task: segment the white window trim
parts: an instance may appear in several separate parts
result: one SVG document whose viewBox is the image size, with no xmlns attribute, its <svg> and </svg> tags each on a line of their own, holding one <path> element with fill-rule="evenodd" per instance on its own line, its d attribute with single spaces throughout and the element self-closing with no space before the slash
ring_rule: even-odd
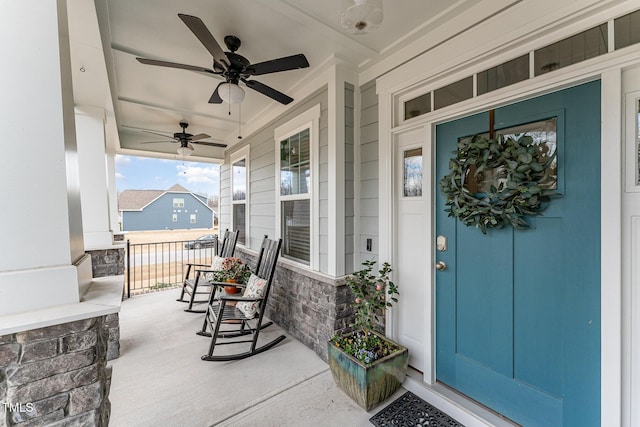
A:
<svg viewBox="0 0 640 427">
<path fill-rule="evenodd" d="M 276 128 L 274 132 L 275 158 L 275 228 L 276 238 L 282 238 L 281 215 L 281 202 L 288 200 L 300 200 L 308 197 L 310 201 L 310 237 L 311 241 L 309 265 L 292 259 L 286 260 L 315 271 L 319 271 L 320 248 L 319 235 L 319 168 L 319 124 L 321 112 L 320 104 L 317 104 L 293 119 Z M 280 169 L 281 165 L 280 154 L 280 141 L 298 133 L 309 128 L 310 158 L 311 184 L 310 192 L 305 195 L 280 196 Z"/>
<path fill-rule="evenodd" d="M 250 229 L 250 178 L 250 144 L 248 144 L 234 153 L 230 156 L 230 206 L 231 204 L 230 221 L 232 230 L 236 230 L 236 225 L 234 221 L 233 204 L 245 204 L 245 243 L 244 245 L 239 242 L 236 244 L 249 248 L 251 240 Z M 244 159 L 245 161 L 245 168 L 246 172 L 245 181 L 245 199 L 241 201 L 233 201 L 233 164 Z"/>
<path fill-rule="evenodd" d="M 640 173 L 638 169 L 640 166 L 638 163 L 638 107 L 640 100 L 640 91 L 636 91 L 625 94 L 624 128 L 625 136 L 625 150 L 626 148 L 625 161 L 626 165 L 625 172 L 625 191 L 631 193 L 640 192 L 640 184 L 638 184 L 638 177 Z"/>
</svg>

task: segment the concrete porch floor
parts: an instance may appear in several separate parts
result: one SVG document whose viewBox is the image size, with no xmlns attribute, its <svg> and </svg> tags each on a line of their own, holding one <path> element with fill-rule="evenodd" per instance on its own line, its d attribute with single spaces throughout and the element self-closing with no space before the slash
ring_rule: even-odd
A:
<svg viewBox="0 0 640 427">
<path fill-rule="evenodd" d="M 262 331 L 260 341 L 267 340 L 284 333 L 287 338 L 272 349 L 247 359 L 230 362 L 204 362 L 199 357 L 207 352 L 210 339 L 194 334 L 201 328 L 204 314 L 184 313 L 185 304 L 176 301 L 179 291 L 171 290 L 136 296 L 123 302 L 120 314 L 121 352 L 120 358 L 112 361 L 113 373 L 110 396 L 111 406 L 111 426 L 360 426 L 370 426 L 369 418 L 384 408 L 384 404 L 368 412 L 360 408 L 335 385 L 327 364 L 311 350 L 285 332 L 275 324 Z M 402 388 L 385 403 L 389 403 L 407 391 Z"/>
</svg>

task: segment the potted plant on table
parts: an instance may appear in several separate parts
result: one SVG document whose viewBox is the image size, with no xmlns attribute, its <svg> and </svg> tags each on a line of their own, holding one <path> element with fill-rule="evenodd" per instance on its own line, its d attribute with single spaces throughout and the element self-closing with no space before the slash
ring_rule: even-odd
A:
<svg viewBox="0 0 640 427">
<path fill-rule="evenodd" d="M 214 281 L 221 282 L 226 282 L 232 284 L 243 284 L 251 273 L 249 266 L 243 263 L 241 259 L 236 257 L 229 257 L 222 260 L 221 270 L 214 272 L 213 277 Z M 239 288 L 233 285 L 229 285 L 224 287 L 226 294 L 234 294 L 240 292 Z"/>
<path fill-rule="evenodd" d="M 346 277 L 345 281 L 354 296 L 355 319 L 350 332 L 337 334 L 328 342 L 328 355 L 330 368 L 335 381 L 340 388 L 365 410 L 369 411 L 394 393 L 403 382 L 408 366 L 408 349 L 387 338 L 376 330 L 380 327 L 387 308 L 397 301 L 398 288 L 390 279 L 391 267 L 386 261 L 376 275 L 373 271 L 376 261 L 371 260 L 363 262 L 364 268 Z"/>
</svg>

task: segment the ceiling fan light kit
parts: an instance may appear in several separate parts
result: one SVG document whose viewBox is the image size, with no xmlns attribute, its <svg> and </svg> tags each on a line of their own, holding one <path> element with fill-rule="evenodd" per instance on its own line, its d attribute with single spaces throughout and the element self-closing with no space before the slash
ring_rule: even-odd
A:
<svg viewBox="0 0 640 427">
<path fill-rule="evenodd" d="M 181 146 L 177 148 L 177 153 L 183 157 L 185 157 L 191 155 L 194 150 L 194 149 L 192 146 L 188 145 L 186 146 Z"/>
<path fill-rule="evenodd" d="M 245 94 L 244 90 L 236 84 L 230 83 L 222 83 L 218 88 L 218 93 L 221 99 L 226 102 L 230 104 L 239 104 L 244 100 Z"/>
<path fill-rule="evenodd" d="M 341 23 L 343 27 L 353 34 L 366 34 L 378 28 L 382 22 L 383 18 L 382 0 L 343 0 L 343 12 L 341 16 Z"/>
</svg>

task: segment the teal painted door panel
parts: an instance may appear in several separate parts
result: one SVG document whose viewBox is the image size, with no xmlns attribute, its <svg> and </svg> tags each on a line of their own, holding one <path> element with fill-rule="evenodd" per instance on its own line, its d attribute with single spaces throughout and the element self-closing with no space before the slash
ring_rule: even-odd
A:
<svg viewBox="0 0 640 427">
<path fill-rule="evenodd" d="M 596 426 L 600 424 L 600 82 L 592 82 L 558 92 L 504 107 L 495 110 L 495 129 L 507 128 L 550 118 L 557 117 L 558 191 L 562 196 L 553 199 L 542 216 L 526 219 L 532 227 L 528 230 L 498 229 L 483 235 L 479 229 L 468 227 L 444 213 L 444 197 L 437 190 L 436 203 L 436 233 L 448 237 L 448 251 L 437 253 L 437 261 L 445 261 L 449 268 L 436 274 L 436 375 L 438 380 L 526 426 Z M 439 179 L 447 174 L 449 162 L 459 138 L 489 131 L 489 113 L 483 113 L 436 126 L 436 175 Z"/>
</svg>

